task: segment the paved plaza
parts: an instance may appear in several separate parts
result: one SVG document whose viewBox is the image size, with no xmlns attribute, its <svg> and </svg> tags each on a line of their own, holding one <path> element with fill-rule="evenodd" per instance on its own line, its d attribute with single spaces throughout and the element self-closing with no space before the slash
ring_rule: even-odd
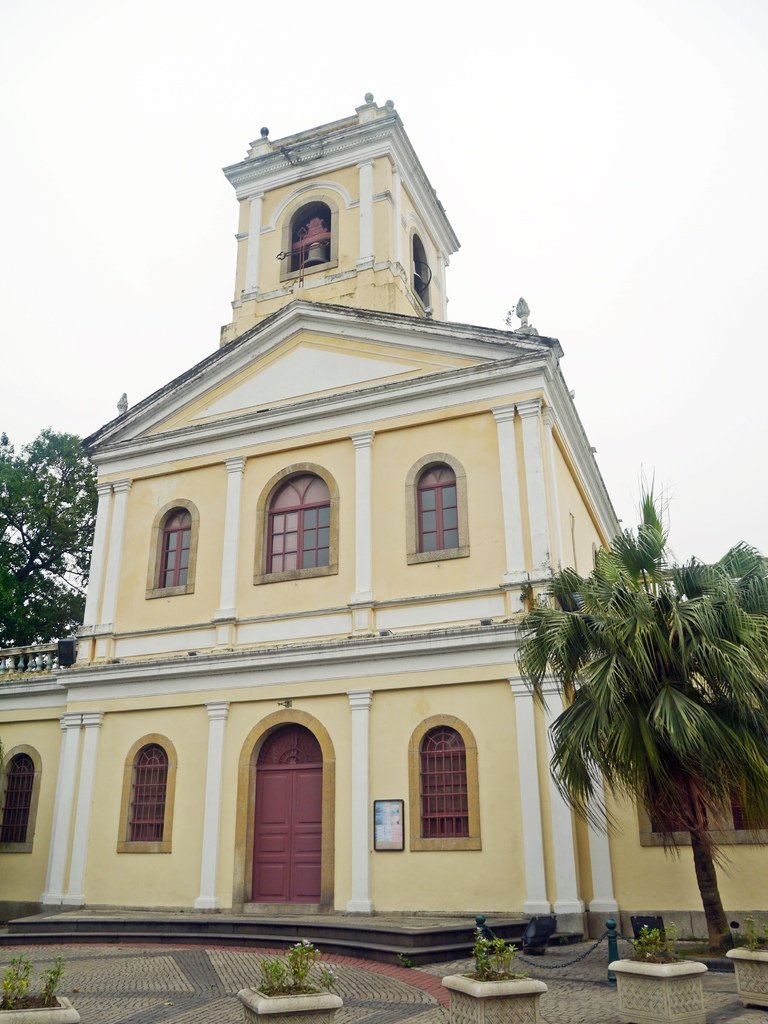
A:
<svg viewBox="0 0 768 1024">
<path fill-rule="evenodd" d="M 258 961 L 267 951 L 253 948 L 113 944 L 108 945 L 22 946 L 0 948 L 0 970 L 4 970 L 10 958 L 24 951 L 33 962 L 35 975 L 61 953 L 67 965 L 60 993 L 70 997 L 87 1024 L 242 1024 L 242 1011 L 235 992 L 254 983 L 258 976 Z M 328 956 L 338 977 L 337 991 L 345 1001 L 336 1024 L 387 1024 L 404 1020 L 414 1024 L 448 1024 L 447 993 L 440 985 L 441 976 L 469 970 L 469 960 L 409 969 L 343 957 Z M 544 980 L 550 988 L 541 1001 L 545 1024 L 619 1024 L 616 992 L 605 984 L 607 957 L 605 943 L 583 960 L 565 969 L 551 969 L 556 964 L 571 960 L 589 948 L 589 944 L 551 948 L 544 957 L 524 965 L 530 976 Z M 709 972 L 704 981 L 708 1024 L 731 1022 L 768 1022 L 768 1012 L 742 1008 L 736 998 L 734 974 Z"/>
</svg>

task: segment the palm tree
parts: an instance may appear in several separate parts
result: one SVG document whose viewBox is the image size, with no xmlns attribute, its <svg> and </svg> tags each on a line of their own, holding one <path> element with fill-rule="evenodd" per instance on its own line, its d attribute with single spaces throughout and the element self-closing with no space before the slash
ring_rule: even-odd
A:
<svg viewBox="0 0 768 1024">
<path fill-rule="evenodd" d="M 552 774 L 567 801 L 581 816 L 606 829 L 615 826 L 599 800 L 603 779 L 611 792 L 643 804 L 669 852 L 677 852 L 675 838 L 688 831 L 712 951 L 729 947 L 731 938 L 718 887 L 716 868 L 721 852 L 707 822 L 716 822 L 733 799 L 739 801 L 745 821 L 755 827 L 768 820 L 768 561 L 749 545 L 739 544 L 714 565 L 695 560 L 676 566 L 668 560 L 667 537 L 652 491 L 642 497 L 640 527 L 620 533 L 607 549 L 598 550 L 593 571 L 587 578 L 568 568 L 558 573 L 551 582 L 552 606 L 533 609 L 527 617 L 520 657 L 521 672 L 537 699 L 543 702 L 543 684 L 554 677 L 564 696 L 565 709 L 552 725 Z"/>
</svg>

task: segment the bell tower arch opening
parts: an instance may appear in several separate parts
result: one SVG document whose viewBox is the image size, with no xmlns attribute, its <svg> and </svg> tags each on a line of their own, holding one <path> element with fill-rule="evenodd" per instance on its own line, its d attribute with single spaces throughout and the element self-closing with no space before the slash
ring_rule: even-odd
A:
<svg viewBox="0 0 768 1024">
<path fill-rule="evenodd" d="M 421 317 L 447 318 L 444 270 L 460 243 L 390 100 L 380 107 L 369 93 L 354 115 L 273 141 L 266 128 L 251 145 L 244 160 L 224 169 L 241 205 L 233 321 L 222 329 L 221 344 L 227 343 L 296 298 Z M 420 229 L 417 243 L 411 235 L 414 222 Z M 330 197 L 331 192 L 342 200 L 338 206 Z"/>
</svg>

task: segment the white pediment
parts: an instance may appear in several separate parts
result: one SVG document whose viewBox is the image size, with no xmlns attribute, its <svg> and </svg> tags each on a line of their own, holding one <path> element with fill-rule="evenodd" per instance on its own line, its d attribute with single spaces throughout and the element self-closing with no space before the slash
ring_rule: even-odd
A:
<svg viewBox="0 0 768 1024">
<path fill-rule="evenodd" d="M 354 386 L 367 385 L 420 371 L 420 365 L 409 360 L 391 360 L 306 344 L 293 349 L 276 360 L 258 369 L 249 377 L 196 410 L 194 420 L 230 415 L 249 409 L 270 407 L 290 400 L 299 400 L 327 392 L 334 393 Z"/>
</svg>

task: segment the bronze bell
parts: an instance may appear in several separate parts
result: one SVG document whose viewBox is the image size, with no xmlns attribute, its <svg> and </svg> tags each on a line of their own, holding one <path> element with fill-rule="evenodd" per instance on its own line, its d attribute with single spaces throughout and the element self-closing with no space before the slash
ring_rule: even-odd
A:
<svg viewBox="0 0 768 1024">
<path fill-rule="evenodd" d="M 304 267 L 312 266 L 328 262 L 329 256 L 328 250 L 329 248 L 328 243 L 320 241 L 314 241 L 308 246 L 304 263 Z"/>
</svg>

